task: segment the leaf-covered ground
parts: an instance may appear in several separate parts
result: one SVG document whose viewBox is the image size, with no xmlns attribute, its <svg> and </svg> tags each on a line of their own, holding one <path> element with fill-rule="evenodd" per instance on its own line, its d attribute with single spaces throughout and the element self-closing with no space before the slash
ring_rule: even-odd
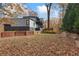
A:
<svg viewBox="0 0 79 59">
<path fill-rule="evenodd" d="M 24 37 L 22 36 L 23 37 L 18 37 L 6 38 L 2 38 L 4 39 L 0 38 L 0 55 L 7 55 L 12 56 L 16 55 L 21 56 L 19 55 L 24 56 L 22 55 L 29 56 L 27 55 L 32 56 L 32 55 L 35 56 L 42 56 L 40 55 L 45 56 L 54 56 L 52 55 L 57 56 L 66 55 L 64 56 L 69 55 L 69 56 L 73 55 L 71 56 L 75 55 L 79 55 L 79 48 L 76 47 L 75 42 L 73 39 L 70 39 L 66 37 L 63 37 L 59 34 L 41 34 L 39 35 L 30 36 L 26 37 L 28 36 Z"/>
</svg>

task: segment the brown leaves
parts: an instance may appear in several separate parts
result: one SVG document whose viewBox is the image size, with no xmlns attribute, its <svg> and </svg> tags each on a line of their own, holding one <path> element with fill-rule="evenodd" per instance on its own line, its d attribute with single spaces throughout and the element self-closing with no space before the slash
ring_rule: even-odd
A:
<svg viewBox="0 0 79 59">
<path fill-rule="evenodd" d="M 74 40 L 70 39 L 66 38 L 68 37 L 63 37 L 59 34 L 38 34 L 40 35 L 36 35 L 32 37 L 30 36 L 29 38 L 25 37 L 19 37 L 7 39 L 0 39 L 0 55 L 36 55 L 34 56 L 39 55 L 45 56 L 43 55 L 47 56 L 45 55 L 50 56 L 51 55 L 52 56 L 53 55 L 58 56 L 63 55 L 67 56 L 67 55 L 71 56 L 69 55 L 79 55 L 79 48 L 75 47 L 75 45 Z"/>
</svg>

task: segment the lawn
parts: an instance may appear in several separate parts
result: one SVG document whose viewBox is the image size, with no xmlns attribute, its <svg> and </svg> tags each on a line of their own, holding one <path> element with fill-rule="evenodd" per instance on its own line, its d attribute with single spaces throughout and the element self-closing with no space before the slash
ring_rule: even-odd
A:
<svg viewBox="0 0 79 59">
<path fill-rule="evenodd" d="M 42 56 L 40 55 L 45 56 L 51 56 L 55 55 L 53 56 L 70 55 L 68 56 L 73 55 L 79 55 L 79 48 L 76 47 L 75 42 L 73 39 L 70 39 L 66 37 L 62 37 L 62 35 L 58 34 L 38 34 L 40 35 L 28 36 L 16 37 L 4 38 L 0 38 L 0 55 L 4 55 L 7 56 L 5 55 L 14 56 L 14 55 L 21 56 L 19 55 L 24 56 L 22 55 L 26 56 L 30 56 L 28 55 L 33 56 Z"/>
</svg>

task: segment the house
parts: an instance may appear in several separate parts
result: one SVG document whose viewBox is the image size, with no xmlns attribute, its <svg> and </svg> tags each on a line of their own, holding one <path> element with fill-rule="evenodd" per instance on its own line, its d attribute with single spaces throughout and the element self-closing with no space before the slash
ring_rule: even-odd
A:
<svg viewBox="0 0 79 59">
<path fill-rule="evenodd" d="M 37 17 L 37 13 L 27 8 L 24 8 L 22 4 L 16 3 L 4 3 L 0 4 L 3 6 L 0 8 L 0 18 L 4 18 L 4 20 L 0 20 L 1 21 L 0 25 L 0 29 L 2 26 L 2 29 L 0 30 L 5 31 L 27 31 L 25 30 L 29 31 L 28 30 L 32 31 L 37 30 L 41 30 L 43 26 L 42 23 L 43 23 L 39 17 Z M 7 18 L 7 19 L 6 20 L 6 18 Z"/>
<path fill-rule="evenodd" d="M 4 31 L 35 31 L 36 30 L 37 31 L 42 29 L 43 28 L 43 24 L 41 20 L 39 20 L 41 19 L 35 16 L 25 16 L 27 17 L 19 18 L 12 18 L 10 19 L 16 23 L 14 24 L 4 24 Z"/>
</svg>

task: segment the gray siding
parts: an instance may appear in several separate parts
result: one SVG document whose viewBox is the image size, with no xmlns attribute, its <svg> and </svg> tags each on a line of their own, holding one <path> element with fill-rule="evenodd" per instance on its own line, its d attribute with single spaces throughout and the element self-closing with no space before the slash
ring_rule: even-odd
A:
<svg viewBox="0 0 79 59">
<path fill-rule="evenodd" d="M 15 19 L 11 19 L 15 21 L 15 24 L 10 25 L 12 26 L 29 26 L 27 25 L 26 24 L 26 19 L 21 18 L 17 18 Z"/>
</svg>

